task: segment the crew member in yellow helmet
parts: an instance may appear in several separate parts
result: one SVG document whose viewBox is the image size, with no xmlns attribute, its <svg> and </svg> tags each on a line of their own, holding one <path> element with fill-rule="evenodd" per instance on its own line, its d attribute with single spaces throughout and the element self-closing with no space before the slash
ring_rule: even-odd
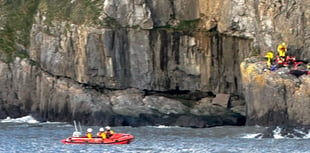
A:
<svg viewBox="0 0 310 153">
<path fill-rule="evenodd" d="M 265 57 L 267 58 L 267 68 L 270 69 L 271 67 L 274 56 L 272 51 L 268 51 Z"/>
<path fill-rule="evenodd" d="M 279 44 L 277 48 L 279 56 L 285 58 L 285 55 L 287 51 L 287 46 L 285 42 L 283 42 Z"/>
</svg>

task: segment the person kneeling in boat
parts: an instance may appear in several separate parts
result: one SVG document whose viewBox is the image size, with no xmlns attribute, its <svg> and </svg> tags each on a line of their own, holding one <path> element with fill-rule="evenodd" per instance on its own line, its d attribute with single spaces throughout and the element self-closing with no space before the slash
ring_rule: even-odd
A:
<svg viewBox="0 0 310 153">
<path fill-rule="evenodd" d="M 94 131 L 90 128 L 87 129 L 86 137 L 88 138 L 92 138 L 92 131 Z"/>
<path fill-rule="evenodd" d="M 106 130 L 105 134 L 106 132 L 106 138 L 110 138 L 115 132 L 112 130 L 111 129 L 109 126 L 106 126 L 105 128 Z"/>
<path fill-rule="evenodd" d="M 104 128 L 101 127 L 99 130 L 98 134 L 97 132 L 97 137 L 101 137 L 102 139 L 106 139 L 107 137 L 106 136 L 106 132 L 105 134 Z"/>
</svg>

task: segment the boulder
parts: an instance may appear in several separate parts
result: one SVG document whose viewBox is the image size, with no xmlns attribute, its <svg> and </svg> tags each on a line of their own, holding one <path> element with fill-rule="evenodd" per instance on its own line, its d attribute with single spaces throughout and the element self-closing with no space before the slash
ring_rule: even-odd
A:
<svg viewBox="0 0 310 153">
<path fill-rule="evenodd" d="M 212 100 L 212 104 L 219 105 L 225 108 L 228 107 L 230 96 L 229 94 L 217 94 L 215 98 Z"/>
<path fill-rule="evenodd" d="M 276 71 L 263 71 L 264 67 L 265 66 L 263 62 L 256 61 L 252 59 L 247 59 L 241 65 L 242 82 L 243 82 L 245 100 L 247 101 L 247 124 L 252 125 L 298 125 L 305 126 L 310 124 L 310 110 L 307 108 L 310 108 L 310 87 L 310 78 L 306 75 L 299 77 L 293 76 L 295 75 L 288 74 L 286 68 L 283 68 Z"/>
</svg>

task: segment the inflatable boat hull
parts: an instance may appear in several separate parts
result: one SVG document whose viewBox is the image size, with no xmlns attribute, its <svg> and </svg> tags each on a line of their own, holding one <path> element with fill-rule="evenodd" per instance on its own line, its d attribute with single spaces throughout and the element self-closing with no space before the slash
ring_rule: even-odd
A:
<svg viewBox="0 0 310 153">
<path fill-rule="evenodd" d="M 99 137 L 88 138 L 86 137 L 71 137 L 61 140 L 62 143 L 67 144 L 127 144 L 131 143 L 134 139 L 134 136 L 129 134 L 117 133 L 116 133 L 111 136 L 111 137 L 107 139 L 103 139 Z"/>
</svg>

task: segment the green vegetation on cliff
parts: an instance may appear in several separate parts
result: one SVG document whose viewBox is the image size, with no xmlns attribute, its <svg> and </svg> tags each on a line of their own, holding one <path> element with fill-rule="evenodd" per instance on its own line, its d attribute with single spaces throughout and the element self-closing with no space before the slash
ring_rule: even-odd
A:
<svg viewBox="0 0 310 153">
<path fill-rule="evenodd" d="M 27 48 L 29 44 L 30 30 L 32 26 L 33 21 L 33 17 L 36 12 L 38 4 L 38 0 L 16 0 L 12 1 L 6 0 L 2 0 L 4 1 L 0 1 L 0 21 L 3 25 L 0 25 L 0 60 L 7 63 L 12 61 L 14 57 L 18 56 L 22 58 L 28 57 L 27 52 L 23 48 L 17 46 L 23 46 Z"/>
<path fill-rule="evenodd" d="M 85 25 L 95 24 L 99 24 L 99 20 L 100 12 L 99 7 L 96 5 L 99 4 L 99 0 L 85 1 L 80 1 L 58 0 L 52 0 L 54 1 L 46 0 L 42 0 L 39 6 L 39 9 L 41 12 L 46 18 L 45 23 L 50 25 L 52 21 L 69 21 L 76 25 L 87 24 Z"/>
<path fill-rule="evenodd" d="M 35 17 L 38 12 L 40 13 L 40 18 L 45 18 L 44 20 L 45 24 L 49 25 L 52 24 L 52 21 L 69 21 L 74 24 L 79 25 L 83 24 L 88 25 L 101 25 L 99 18 L 100 12 L 98 5 L 99 0 L 85 1 L 79 1 L 57 0 L 49 1 L 51 0 L 16 0 L 12 1 L 8 0 L 0 0 L 0 22 L 2 23 L 0 26 L 0 60 L 4 62 L 8 63 L 12 62 L 15 57 L 25 58 L 30 57 L 26 51 L 30 44 L 30 33 Z"/>
</svg>

